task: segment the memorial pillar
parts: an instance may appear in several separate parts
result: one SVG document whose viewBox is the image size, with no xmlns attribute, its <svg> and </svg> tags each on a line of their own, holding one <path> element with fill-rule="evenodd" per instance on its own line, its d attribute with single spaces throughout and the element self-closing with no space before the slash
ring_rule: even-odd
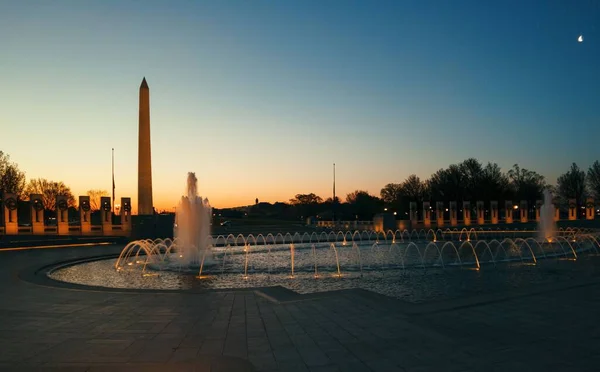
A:
<svg viewBox="0 0 600 372">
<path fill-rule="evenodd" d="M 66 195 L 56 195 L 56 209 L 57 231 L 58 235 L 69 235 L 68 205 L 68 199 Z"/>
<path fill-rule="evenodd" d="M 521 200 L 520 205 L 520 222 L 523 223 L 527 223 L 528 221 L 528 202 L 525 200 Z"/>
<path fill-rule="evenodd" d="M 471 223 L 471 212 L 470 201 L 463 201 L 463 221 L 465 226 L 469 226 Z"/>
<path fill-rule="evenodd" d="M 425 228 L 430 228 L 431 224 L 431 215 L 430 202 L 423 202 L 423 223 Z"/>
<path fill-rule="evenodd" d="M 31 194 L 30 197 L 31 223 L 32 229 L 32 233 L 36 235 L 41 235 L 45 234 L 44 208 L 43 201 L 43 196 L 40 194 Z"/>
<path fill-rule="evenodd" d="M 508 200 L 506 201 L 505 202 L 505 223 L 508 224 L 512 224 L 513 222 L 513 206 L 512 201 Z"/>
<path fill-rule="evenodd" d="M 496 201 L 491 201 L 490 204 L 490 209 L 491 223 L 494 224 L 498 224 L 499 222 L 499 215 L 498 202 Z"/>
<path fill-rule="evenodd" d="M 480 225 L 484 225 L 485 223 L 485 209 L 484 202 L 482 201 L 477 201 L 476 204 L 477 224 Z"/>
</svg>

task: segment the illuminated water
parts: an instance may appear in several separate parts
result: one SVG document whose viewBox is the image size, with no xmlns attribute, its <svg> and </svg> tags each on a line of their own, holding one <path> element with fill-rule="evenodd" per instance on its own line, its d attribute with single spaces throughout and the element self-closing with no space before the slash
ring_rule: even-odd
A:
<svg viewBox="0 0 600 372">
<path fill-rule="evenodd" d="M 354 235 L 354 240 L 345 240 L 354 233 L 328 234 L 315 237 L 295 235 L 275 236 L 271 238 L 239 237 L 225 237 L 210 239 L 213 258 L 216 264 L 206 268 L 201 277 L 197 277 L 198 267 L 188 265 L 186 260 L 171 252 L 169 240 L 138 242 L 123 250 L 133 254 L 105 260 L 85 263 L 59 269 L 49 275 L 53 279 L 81 284 L 117 288 L 184 290 L 260 287 L 280 285 L 301 293 L 323 292 L 340 289 L 361 288 L 415 302 L 462 296 L 467 294 L 493 291 L 539 283 L 558 282 L 590 274 L 589 263 L 598 253 L 597 233 L 580 230 L 558 231 L 553 243 L 535 240 L 536 231 L 523 232 L 473 231 L 468 235 L 458 231 L 435 232 L 413 235 L 387 234 Z M 161 247 L 147 256 L 148 247 Z M 428 236 L 436 241 L 422 240 Z"/>
</svg>

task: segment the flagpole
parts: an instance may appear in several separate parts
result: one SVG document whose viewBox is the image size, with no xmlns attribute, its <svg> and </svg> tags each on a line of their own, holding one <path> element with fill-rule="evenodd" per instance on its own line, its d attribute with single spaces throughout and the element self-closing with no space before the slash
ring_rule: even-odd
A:
<svg viewBox="0 0 600 372">
<path fill-rule="evenodd" d="M 335 203 L 336 199 L 335 184 L 335 163 L 333 163 L 333 191 L 332 210 L 332 219 L 335 224 Z"/>
<path fill-rule="evenodd" d="M 113 217 L 114 215 L 114 211 L 115 193 L 114 172 L 114 148 L 112 148 L 112 196 L 111 211 Z"/>
</svg>

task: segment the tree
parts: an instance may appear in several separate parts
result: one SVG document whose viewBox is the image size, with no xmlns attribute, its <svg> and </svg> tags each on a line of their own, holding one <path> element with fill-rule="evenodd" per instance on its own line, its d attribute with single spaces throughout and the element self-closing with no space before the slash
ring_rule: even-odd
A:
<svg viewBox="0 0 600 372">
<path fill-rule="evenodd" d="M 371 195 L 366 191 L 361 190 L 357 190 L 353 192 L 348 194 L 346 198 L 347 203 L 350 204 L 350 209 L 356 218 L 363 220 L 369 220 L 373 218 L 373 215 L 381 211 L 383 207 L 383 201 L 379 198 L 375 196 Z"/>
<path fill-rule="evenodd" d="M 5 154 L 0 150 L 0 193 L 11 193 L 16 194 L 18 199 L 22 199 L 26 197 L 24 192 L 26 181 L 24 172 L 20 171 L 17 164 L 10 161 L 9 155 Z"/>
<path fill-rule="evenodd" d="M 488 163 L 483 169 L 477 185 L 478 191 L 475 196 L 477 200 L 504 200 L 508 195 L 510 187 L 509 186 L 509 179 L 502 171 L 498 164 L 494 163 Z"/>
<path fill-rule="evenodd" d="M 76 204 L 75 199 L 69 187 L 66 186 L 62 181 L 60 182 L 51 181 L 41 178 L 39 178 L 30 180 L 26 187 L 26 191 L 27 195 L 34 194 L 42 194 L 42 201 L 46 210 L 52 211 L 56 209 L 56 197 L 59 195 L 67 195 L 68 207 L 74 207 Z"/>
<path fill-rule="evenodd" d="M 294 210 L 297 217 L 302 217 L 313 216 L 318 213 L 319 205 L 322 201 L 322 198 L 313 193 L 308 194 L 296 194 L 294 198 L 290 199 L 290 203 L 294 206 Z"/>
<path fill-rule="evenodd" d="M 600 201 L 600 162 L 596 160 L 588 170 L 587 177 L 587 181 L 590 193 L 594 197 L 596 201 Z"/>
<path fill-rule="evenodd" d="M 389 183 L 381 189 L 380 194 L 381 198 L 386 204 L 391 205 L 399 204 L 403 196 L 402 184 L 393 183 Z"/>
<path fill-rule="evenodd" d="M 419 177 L 413 174 L 412 174 L 402 183 L 401 188 L 402 195 L 409 201 L 422 201 L 425 193 L 426 187 L 425 183 L 421 181 Z"/>
<path fill-rule="evenodd" d="M 92 211 L 97 211 L 99 210 L 101 205 L 100 200 L 101 202 L 101 197 L 105 196 L 109 196 L 108 191 L 104 190 L 94 189 L 87 191 L 86 195 L 90 197 L 90 207 Z"/>
<path fill-rule="evenodd" d="M 578 167 L 576 163 L 573 163 L 569 171 L 560 176 L 557 180 L 557 188 L 558 196 L 565 202 L 569 199 L 575 199 L 578 206 L 579 205 L 583 205 L 586 192 L 586 173 Z"/>
<path fill-rule="evenodd" d="M 463 196 L 463 200 L 475 200 L 479 198 L 483 190 L 481 190 L 481 179 L 483 175 L 483 166 L 476 158 L 470 158 L 465 160 L 457 166 L 462 174 L 462 180 L 464 191 Z"/>
<path fill-rule="evenodd" d="M 459 166 L 454 164 L 445 169 L 441 169 L 434 173 L 428 181 L 432 198 L 438 201 L 443 201 L 447 202 L 450 201 L 465 200 L 464 174 Z"/>
<path fill-rule="evenodd" d="M 305 205 L 313 204 L 317 204 L 322 202 L 322 198 L 312 193 L 308 194 L 296 194 L 294 198 L 289 200 L 292 205 L 304 204 Z"/>
<path fill-rule="evenodd" d="M 509 179 L 512 196 L 517 200 L 525 200 L 532 203 L 541 198 L 543 191 L 546 187 L 545 178 L 537 173 L 520 167 L 516 164 L 507 173 Z"/>
</svg>

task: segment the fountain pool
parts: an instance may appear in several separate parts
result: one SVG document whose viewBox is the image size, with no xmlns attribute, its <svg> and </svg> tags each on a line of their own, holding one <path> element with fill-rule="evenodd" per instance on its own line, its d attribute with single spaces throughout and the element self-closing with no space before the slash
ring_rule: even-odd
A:
<svg viewBox="0 0 600 372">
<path fill-rule="evenodd" d="M 117 288 L 180 290 L 261 287 L 280 285 L 302 293 L 307 293 L 352 288 L 362 288 L 415 302 L 441 298 L 461 296 L 465 294 L 545 282 L 561 281 L 584 274 L 589 263 L 600 252 L 599 231 L 567 228 L 557 230 L 553 239 L 540 240 L 538 231 L 514 230 L 485 230 L 481 229 L 401 231 L 382 233 L 359 231 L 319 233 L 207 237 L 204 246 L 210 250 L 212 264 L 203 266 L 201 261 L 191 265 L 177 239 L 135 241 L 128 244 L 118 258 L 112 258 L 64 267 L 49 273 L 50 277 L 57 280 L 81 284 Z"/>
</svg>

